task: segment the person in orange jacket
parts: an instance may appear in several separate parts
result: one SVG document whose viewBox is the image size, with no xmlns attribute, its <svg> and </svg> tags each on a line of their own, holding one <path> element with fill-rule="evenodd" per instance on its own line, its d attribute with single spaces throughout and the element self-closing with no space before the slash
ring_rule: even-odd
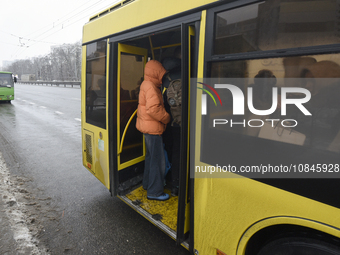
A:
<svg viewBox="0 0 340 255">
<path fill-rule="evenodd" d="M 147 190 L 147 198 L 151 200 L 158 200 L 163 201 L 169 199 L 169 195 L 164 192 L 165 159 L 162 136 L 167 124 L 170 120 L 170 116 L 166 111 L 164 106 L 162 94 L 160 88 L 162 83 L 162 79 L 166 71 L 160 62 L 151 59 L 145 66 L 144 73 L 144 80 L 141 85 L 139 95 L 139 102 L 137 112 L 137 117 L 136 128 L 144 134 L 146 146 L 145 166 L 143 180 L 143 188 Z"/>
</svg>

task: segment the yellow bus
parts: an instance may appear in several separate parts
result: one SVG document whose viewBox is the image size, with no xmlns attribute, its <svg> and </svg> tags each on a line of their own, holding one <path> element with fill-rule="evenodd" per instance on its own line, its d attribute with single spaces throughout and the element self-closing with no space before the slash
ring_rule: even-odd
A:
<svg viewBox="0 0 340 255">
<path fill-rule="evenodd" d="M 340 28 L 339 24 L 340 2 L 333 0 L 286 0 L 264 1 L 245 0 L 233 1 L 200 0 L 172 1 L 146 0 L 125 0 L 91 17 L 83 29 L 82 64 L 82 134 L 83 164 L 113 195 L 118 197 L 193 254 L 205 255 L 222 254 L 252 255 L 307 254 L 340 254 L 340 200 L 337 195 L 340 190 L 339 172 L 340 156 Z M 146 150 L 143 135 L 135 128 L 139 89 L 146 62 L 152 59 L 160 61 L 173 57 L 179 46 L 181 50 L 180 63 L 182 90 L 182 105 L 180 135 L 172 140 L 173 151 L 178 151 L 179 193 L 162 202 L 148 200 L 141 184 Z M 167 130 L 173 130 L 174 126 L 168 125 Z"/>
</svg>

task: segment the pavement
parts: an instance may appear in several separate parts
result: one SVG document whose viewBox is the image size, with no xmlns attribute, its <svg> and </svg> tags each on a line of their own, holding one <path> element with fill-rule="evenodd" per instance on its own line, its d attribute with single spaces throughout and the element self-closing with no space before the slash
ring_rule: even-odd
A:
<svg viewBox="0 0 340 255">
<path fill-rule="evenodd" d="M 0 152 L 0 227 L 1 231 L 0 236 L 0 254 L 4 255 L 21 254 L 30 254 L 34 255 L 43 254 L 48 254 L 48 252 L 38 240 L 37 237 L 43 228 L 37 224 L 37 221 L 35 217 L 35 206 L 37 205 L 33 198 L 25 188 L 25 182 L 28 182 L 24 178 L 16 176 L 11 176 Z"/>
</svg>

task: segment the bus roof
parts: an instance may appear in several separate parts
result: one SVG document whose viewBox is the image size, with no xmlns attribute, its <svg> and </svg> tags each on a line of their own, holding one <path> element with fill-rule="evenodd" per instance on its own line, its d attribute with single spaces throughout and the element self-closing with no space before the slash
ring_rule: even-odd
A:
<svg viewBox="0 0 340 255">
<path fill-rule="evenodd" d="M 185 0 L 187 1 L 179 0 L 165 1 L 153 0 L 125 0 L 91 17 L 89 22 L 84 25 L 83 30 L 83 43 L 89 42 L 112 35 L 119 32 L 130 29 L 180 13 L 214 2 L 218 2 L 218 0 Z"/>
</svg>

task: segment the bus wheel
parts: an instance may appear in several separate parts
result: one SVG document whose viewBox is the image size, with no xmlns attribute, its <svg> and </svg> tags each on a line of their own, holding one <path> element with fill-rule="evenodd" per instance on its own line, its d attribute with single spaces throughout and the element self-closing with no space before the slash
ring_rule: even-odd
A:
<svg viewBox="0 0 340 255">
<path fill-rule="evenodd" d="M 257 255 L 340 255 L 340 247 L 326 242 L 314 239 L 302 237 L 291 237 L 287 238 L 283 238 L 275 240 L 267 244 L 263 247 L 261 249 Z"/>
</svg>

